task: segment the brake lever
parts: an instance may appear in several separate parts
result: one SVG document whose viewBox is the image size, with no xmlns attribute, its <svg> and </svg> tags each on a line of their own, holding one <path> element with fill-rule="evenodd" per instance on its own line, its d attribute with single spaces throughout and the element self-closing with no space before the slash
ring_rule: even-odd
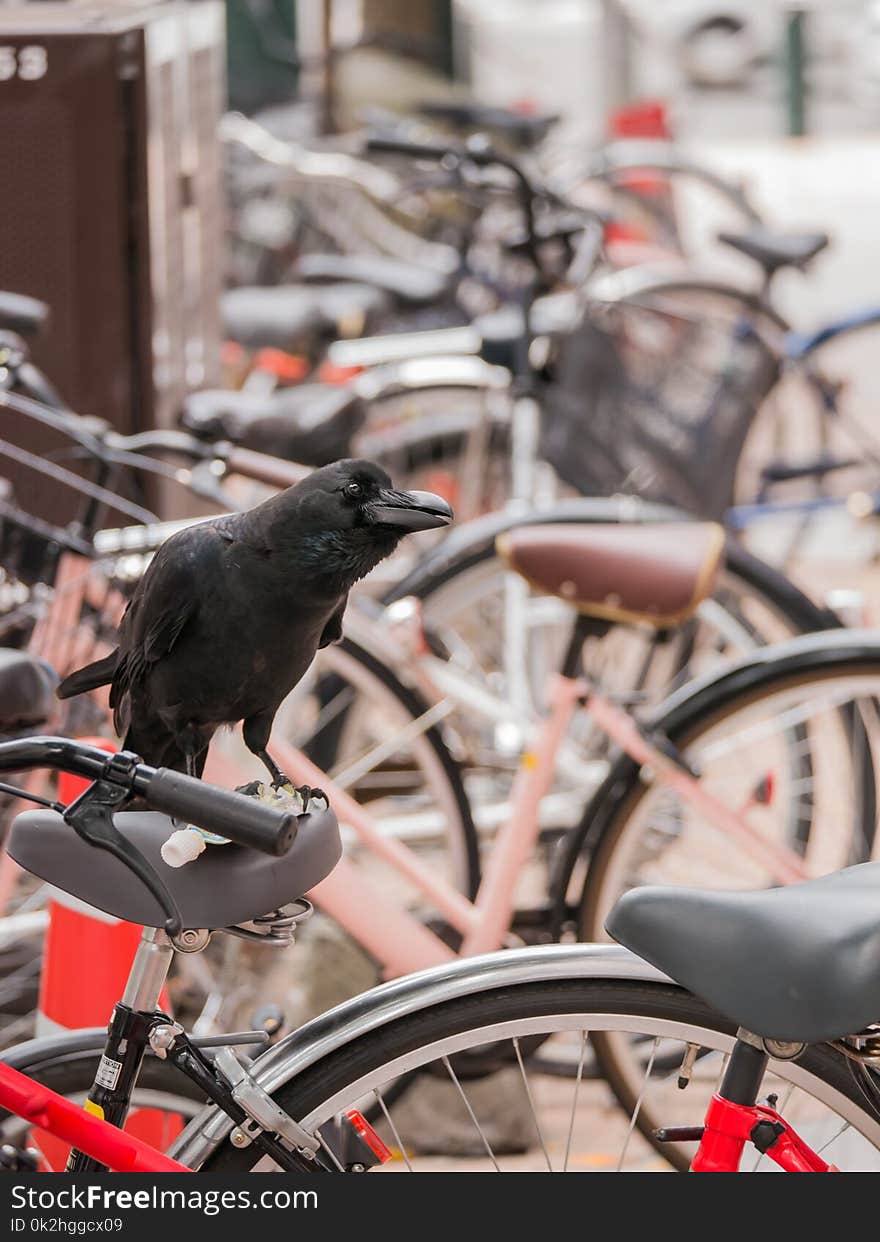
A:
<svg viewBox="0 0 880 1242">
<path fill-rule="evenodd" d="M 164 929 L 170 938 L 176 937 L 182 931 L 182 919 L 174 899 L 158 875 L 139 850 L 116 829 L 112 813 L 130 800 L 132 793 L 131 779 L 138 762 L 137 757 L 123 751 L 110 757 L 103 775 L 95 781 L 73 802 L 63 811 L 63 818 L 81 838 L 94 847 L 108 851 L 138 877 L 161 907 L 166 917 Z"/>
</svg>

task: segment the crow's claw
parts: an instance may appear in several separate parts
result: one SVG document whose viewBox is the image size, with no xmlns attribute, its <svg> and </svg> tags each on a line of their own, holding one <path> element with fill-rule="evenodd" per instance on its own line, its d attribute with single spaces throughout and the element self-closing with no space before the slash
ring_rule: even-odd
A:
<svg viewBox="0 0 880 1242">
<path fill-rule="evenodd" d="M 245 785 L 240 786 L 235 788 L 235 792 L 240 793 L 246 796 L 255 797 L 260 796 L 264 784 L 258 780 L 254 780 Z"/>
<path fill-rule="evenodd" d="M 319 788 L 304 786 L 296 787 L 295 791 L 301 797 L 303 804 L 303 813 L 309 813 L 310 809 L 310 804 L 318 800 L 323 800 L 324 806 L 315 809 L 323 809 L 330 804 L 324 791 Z"/>
</svg>

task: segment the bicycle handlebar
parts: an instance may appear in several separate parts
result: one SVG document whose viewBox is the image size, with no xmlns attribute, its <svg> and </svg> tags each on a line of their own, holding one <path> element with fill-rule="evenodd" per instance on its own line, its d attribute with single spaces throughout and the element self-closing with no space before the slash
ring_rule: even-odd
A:
<svg viewBox="0 0 880 1242">
<path fill-rule="evenodd" d="M 290 849 L 297 832 L 297 815 L 292 811 L 273 806 L 168 769 L 156 769 L 138 761 L 136 756 L 124 756 L 129 761 L 125 772 L 119 756 L 71 739 L 58 737 L 30 737 L 0 743 L 0 772 L 47 768 L 66 771 L 93 780 L 107 779 L 127 783 L 132 795 L 140 795 L 149 807 L 226 837 L 237 844 L 279 857 Z"/>
<path fill-rule="evenodd" d="M 525 240 L 518 247 L 530 259 L 538 275 L 547 275 L 539 252 L 542 241 L 537 224 L 536 204 L 541 201 L 556 207 L 570 207 L 549 185 L 536 183 L 519 159 L 495 149 L 482 135 L 475 135 L 464 143 L 436 140 L 411 140 L 392 132 L 368 134 L 365 140 L 365 151 L 372 153 L 394 154 L 441 163 L 450 159 L 457 165 L 469 163 L 480 168 L 496 167 L 506 169 L 516 181 L 516 194 L 525 222 Z"/>
<path fill-rule="evenodd" d="M 238 844 L 275 856 L 282 856 L 289 850 L 296 835 L 298 817 L 294 812 L 278 808 L 235 792 L 220 788 L 172 770 L 162 768 L 152 771 L 142 795 L 147 803 L 155 809 L 223 836 Z"/>
<path fill-rule="evenodd" d="M 414 159 L 432 160 L 439 162 L 448 157 L 459 159 L 473 159 L 463 144 L 435 141 L 414 141 L 391 134 L 372 134 L 367 136 L 365 147 L 369 153 L 380 154 L 395 154 Z"/>
</svg>

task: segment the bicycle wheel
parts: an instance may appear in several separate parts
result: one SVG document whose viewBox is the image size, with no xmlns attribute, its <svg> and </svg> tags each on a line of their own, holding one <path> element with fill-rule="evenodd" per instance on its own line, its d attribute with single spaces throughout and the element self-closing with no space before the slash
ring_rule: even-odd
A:
<svg viewBox="0 0 880 1242">
<path fill-rule="evenodd" d="M 503 1171 L 644 1171 L 686 1167 L 694 1146 L 676 1145 L 659 1156 L 645 1136 L 660 1125 L 699 1125 L 735 1035 L 735 1027 L 680 989 L 659 983 L 569 978 L 553 982 L 525 983 L 452 1000 L 394 1020 L 319 1060 L 275 1089 L 274 1099 L 305 1127 L 315 1130 L 349 1108 L 376 1109 L 376 1126 L 397 1155 L 387 1169 L 433 1171 L 484 1169 Z M 780 1096 L 780 1108 L 809 1143 L 842 1168 L 879 1168 L 880 1125 L 850 1075 L 844 1057 L 827 1046 L 815 1046 L 796 1062 L 773 1063 L 765 1083 Z M 636 1052 L 627 1061 L 627 1089 L 635 1089 L 635 1103 L 628 1116 L 608 1107 L 607 1087 L 596 1074 L 595 1039 L 619 1041 Z M 202 1172 L 271 1171 L 272 1163 L 226 1141 L 203 1161 Z M 573 1080 L 545 1079 L 526 1051 L 535 1038 L 544 1045 L 559 1044 L 580 1068 Z M 675 1083 L 688 1044 L 698 1047 L 693 1076 L 685 1092 Z M 520 1129 L 500 1134 L 514 1099 L 522 1104 Z M 395 1101 L 393 1090 L 403 1075 L 416 1081 Z M 769 1162 L 752 1160 L 743 1167 L 771 1168 Z"/>
<path fill-rule="evenodd" d="M 459 737 L 467 788 L 479 823 L 502 823 L 507 813 L 511 776 L 526 740 L 518 716 L 527 719 L 545 709 L 544 692 L 551 674 L 560 667 L 575 618 L 574 610 L 561 600 L 536 594 L 499 559 L 490 538 L 449 564 L 438 557 L 432 570 L 413 575 L 394 594 L 395 598 L 409 591 L 421 600 L 426 624 L 441 639 L 454 664 L 506 706 L 506 718 L 499 723 L 470 711 L 453 713 L 446 726 Z M 691 623 L 660 633 L 647 627 L 614 626 L 604 637 L 589 638 L 582 652 L 582 668 L 603 693 L 624 698 L 635 694 L 644 705 L 659 701 L 670 689 L 764 644 L 839 624 L 833 615 L 814 604 L 782 575 L 731 542 L 713 595 L 703 602 Z M 598 789 L 608 765 L 607 738 L 592 726 L 587 712 L 574 720 L 568 740 L 577 747 L 582 767 L 571 780 L 558 773 L 552 796 L 544 805 L 545 827 L 552 835 L 577 826 L 585 796 Z"/>
<path fill-rule="evenodd" d="M 876 831 L 877 788 L 873 750 L 880 736 L 880 644 L 867 636 L 836 632 L 767 649 L 755 659 L 673 697 L 651 726 L 672 744 L 686 768 L 700 773 L 700 783 L 729 807 L 744 810 L 750 826 L 762 841 L 781 843 L 801 858 L 810 874 L 819 875 L 871 857 Z M 756 888 L 781 882 L 772 865 L 742 839 L 733 839 L 680 795 L 659 784 L 627 758 L 617 764 L 568 845 L 570 859 L 589 842 L 590 860 L 579 901 L 578 936 L 588 941 L 602 939 L 605 918 L 621 892 L 648 881 L 705 887 Z"/>
<path fill-rule="evenodd" d="M 166 1061 L 149 1055 L 144 1062 L 132 1100 L 132 1107 L 125 1129 L 164 1150 L 206 1103 L 205 1098 L 190 1081 Z M 106 1033 L 102 1030 L 75 1031 L 54 1039 L 32 1041 L 6 1053 L 3 1059 L 23 1073 L 81 1106 L 87 1098 L 103 1051 Z M 70 1148 L 52 1137 L 31 1129 L 27 1122 L 0 1109 L 0 1144 L 34 1147 L 40 1153 L 43 1170 L 62 1171 Z"/>
</svg>

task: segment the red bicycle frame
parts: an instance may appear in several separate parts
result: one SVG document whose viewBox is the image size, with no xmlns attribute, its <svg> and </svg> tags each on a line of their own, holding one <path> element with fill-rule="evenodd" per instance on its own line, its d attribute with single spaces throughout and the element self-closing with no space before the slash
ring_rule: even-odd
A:
<svg viewBox="0 0 880 1242">
<path fill-rule="evenodd" d="M 28 1121 L 32 1126 L 68 1143 L 116 1172 L 193 1172 L 189 1168 L 87 1111 L 0 1061 L 0 1107 Z M 773 1108 L 763 1105 L 746 1106 L 734 1103 L 716 1094 L 709 1104 L 699 1148 L 691 1163 L 691 1172 L 737 1172 L 746 1142 L 761 1141 L 759 1150 L 787 1172 L 830 1172 L 839 1170 L 821 1159 L 795 1132 Z"/>
<path fill-rule="evenodd" d="M 132 1172 L 179 1173 L 193 1171 L 144 1142 L 110 1124 L 0 1061 L 0 1107 L 28 1121 L 33 1127 L 44 1131 L 78 1149 L 116 1172 Z"/>
<path fill-rule="evenodd" d="M 691 1172 L 737 1172 L 744 1147 L 749 1141 L 782 1169 L 789 1172 L 830 1172 L 839 1171 L 836 1167 L 827 1163 L 802 1140 L 775 1109 L 759 1104 L 748 1106 L 732 1102 L 717 1094 L 712 1099 L 706 1113 L 705 1126 L 698 1150 L 691 1164 Z"/>
</svg>

